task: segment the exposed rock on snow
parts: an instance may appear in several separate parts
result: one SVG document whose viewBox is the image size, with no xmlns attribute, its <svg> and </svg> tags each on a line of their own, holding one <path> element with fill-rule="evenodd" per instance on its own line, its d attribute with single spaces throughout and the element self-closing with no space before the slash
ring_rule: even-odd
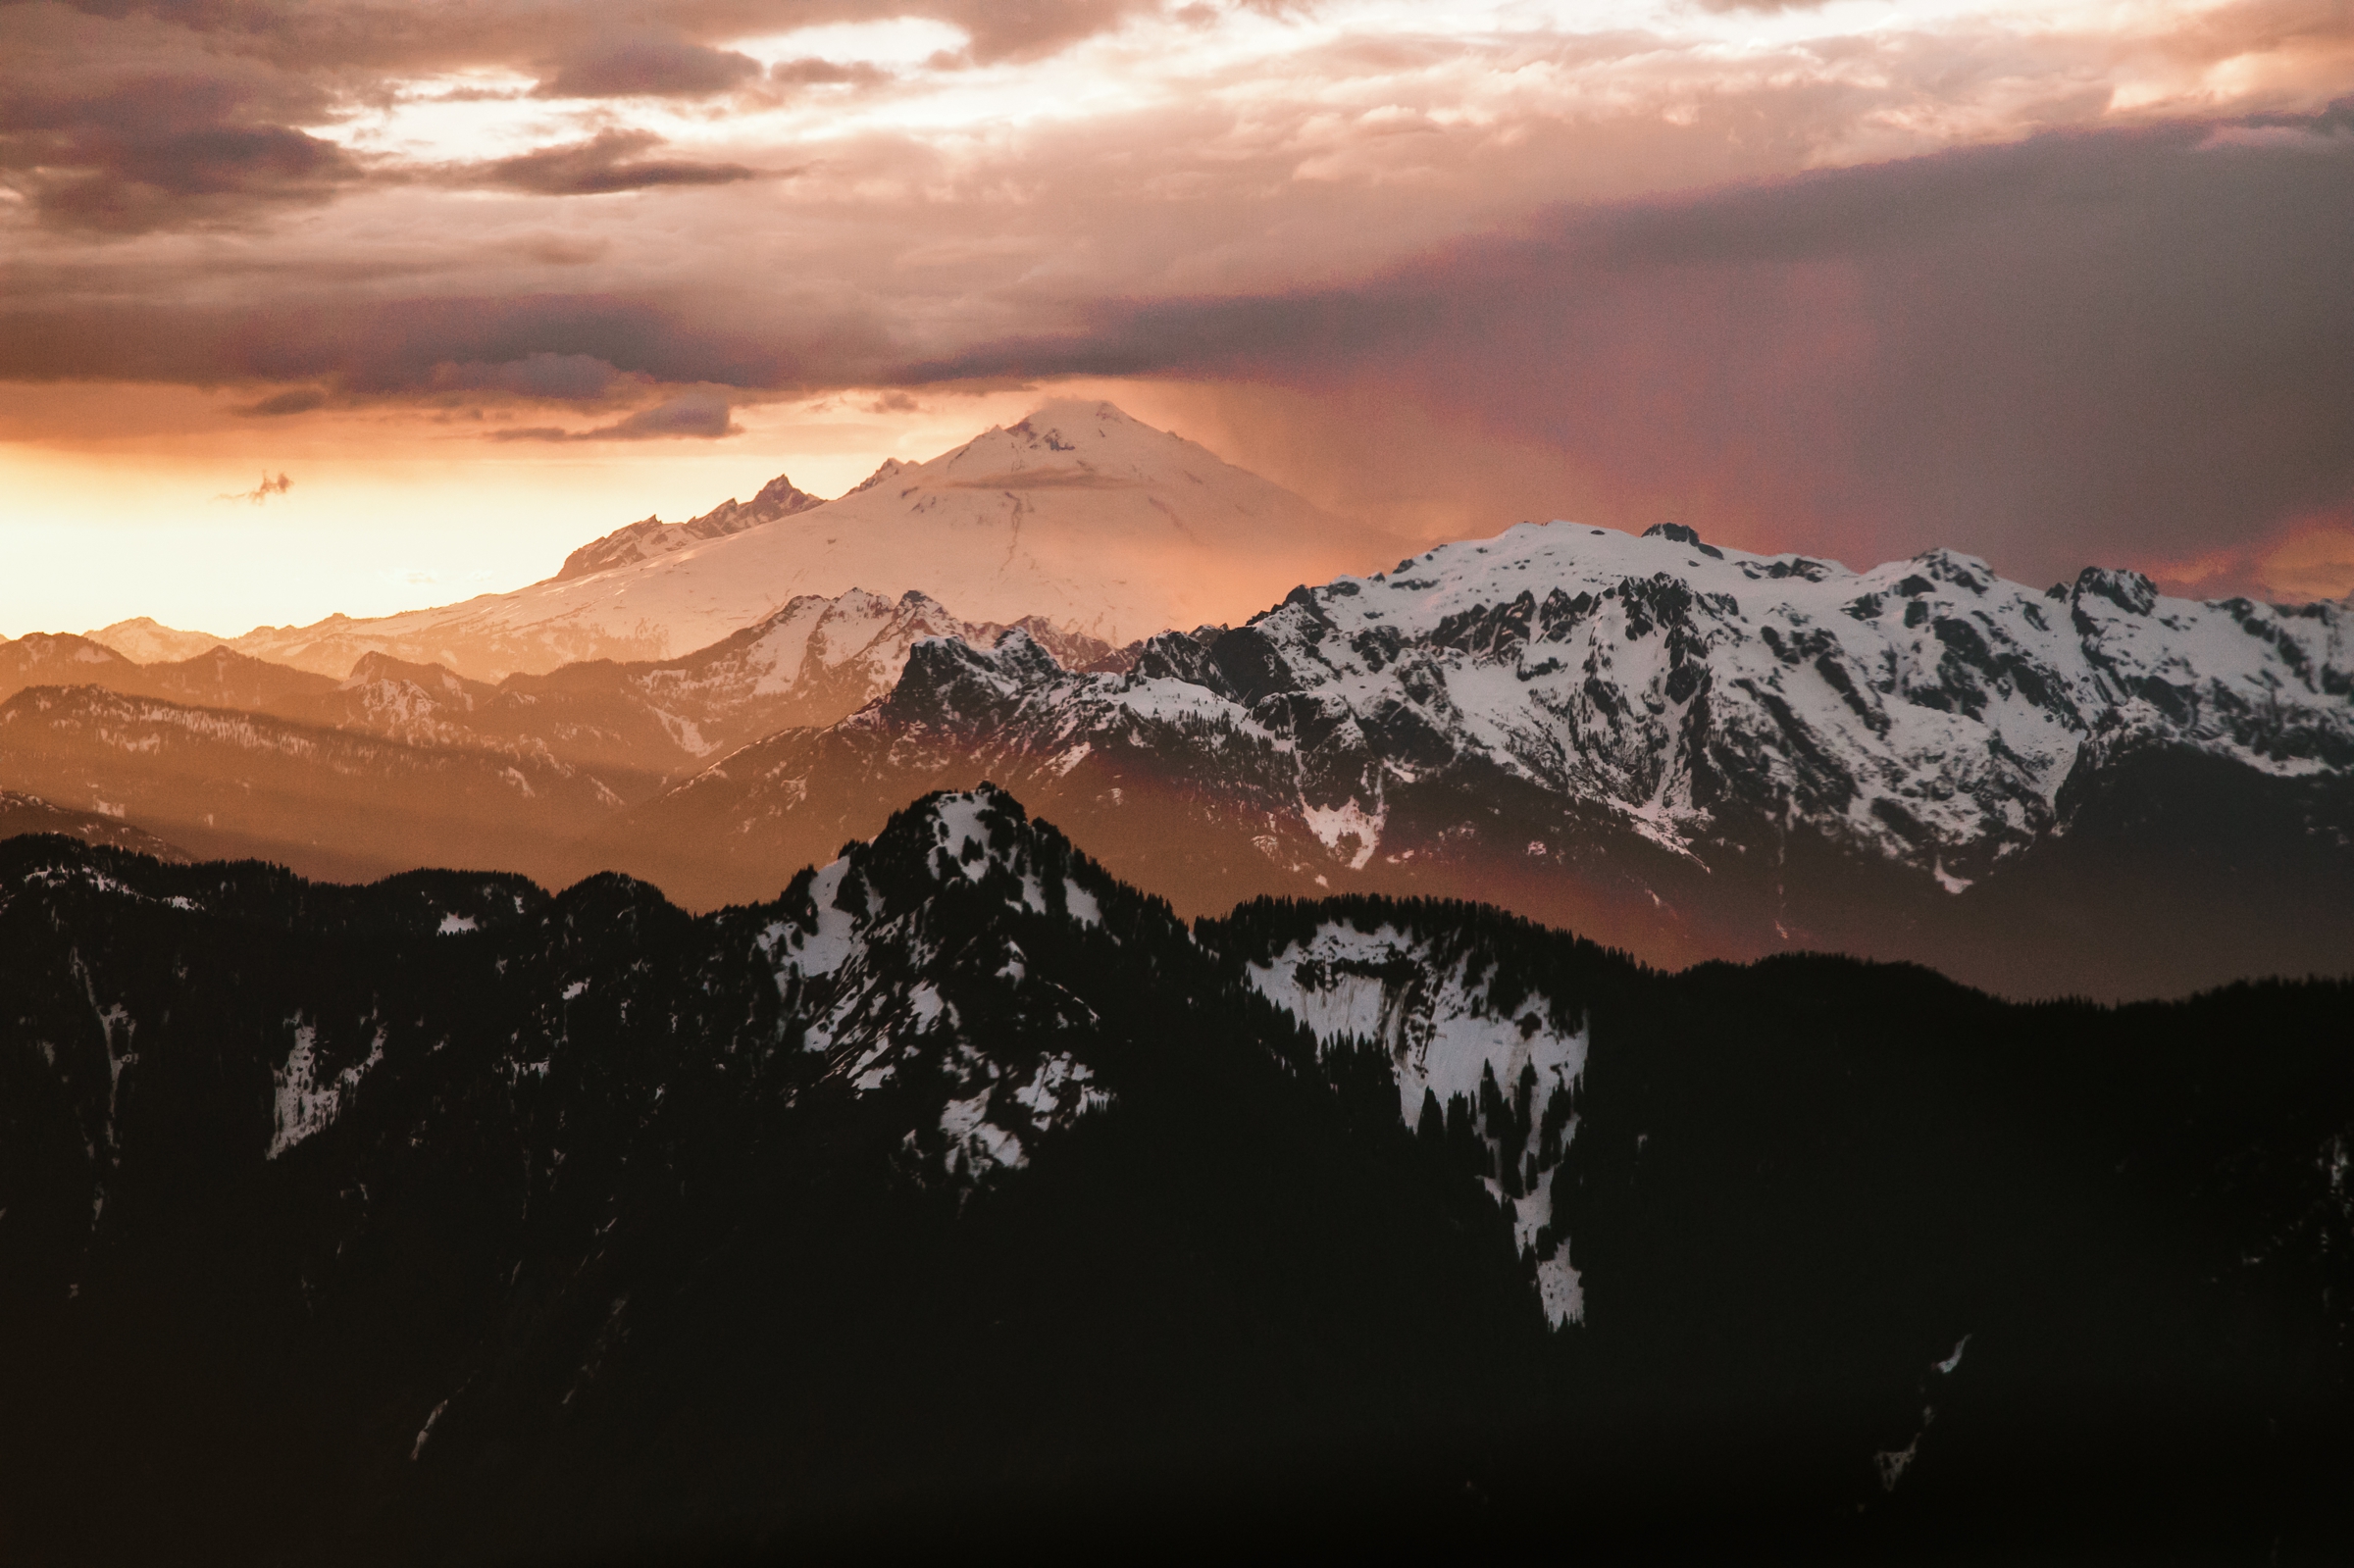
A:
<svg viewBox="0 0 2354 1568">
<path fill-rule="evenodd" d="M 553 581 L 564 582 L 663 556 L 700 541 L 722 537 L 824 504 L 823 499 L 798 489 L 782 474 L 766 484 L 747 505 L 731 498 L 707 514 L 681 524 L 665 525 L 656 516 L 632 524 L 571 552 Z"/>
<path fill-rule="evenodd" d="M 1386 797 L 1402 784 L 1470 769 L 1604 810 L 1666 848 L 1690 853 L 1743 819 L 1810 824 L 1836 841 L 1912 868 L 1955 891 L 2006 855 L 2061 827 L 2061 788 L 2088 755 L 2154 741 L 2194 748 L 2277 777 L 2354 769 L 2354 610 L 2342 602 L 2291 607 L 2162 599 L 2138 574 L 2087 569 L 2074 585 L 2039 592 L 2000 580 L 1980 561 L 1940 550 L 1861 573 L 1802 557 L 1716 550 L 1672 525 L 1641 537 L 1556 522 L 1434 549 L 1387 573 L 1302 590 L 1197 655 L 1190 638 L 1151 638 L 1129 673 L 1079 676 L 1052 669 L 1032 644 L 1007 643 L 989 656 L 941 654 L 920 668 L 937 692 L 969 690 L 958 711 L 1038 754 L 1135 728 L 1187 724 L 1272 741 L 1296 779 L 1296 818 L 1336 859 L 1358 869 L 1383 846 Z"/>
<path fill-rule="evenodd" d="M 844 1081 L 856 1094 L 934 1084 L 947 1085 L 938 1117 L 906 1134 L 902 1166 L 918 1182 L 949 1184 L 968 1193 L 996 1175 L 1030 1163 L 1024 1140 L 1046 1137 L 1114 1103 L 1081 1056 L 1097 1018 L 1075 995 L 1031 977 L 1018 941 L 1002 936 L 982 951 L 942 931 L 940 888 L 966 889 L 1019 914 L 1095 926 L 1113 885 L 1100 872 L 1052 853 L 1009 796 L 987 787 L 927 798 L 896 819 L 886 835 L 793 881 L 782 904 L 798 915 L 768 924 L 753 940 L 761 961 L 773 967 L 778 990 L 800 1015 L 799 1046 L 826 1059 L 824 1079 Z M 992 1011 L 1010 1010 L 1025 1023 L 1017 1037 L 968 1028 L 976 982 L 986 986 Z"/>
</svg>

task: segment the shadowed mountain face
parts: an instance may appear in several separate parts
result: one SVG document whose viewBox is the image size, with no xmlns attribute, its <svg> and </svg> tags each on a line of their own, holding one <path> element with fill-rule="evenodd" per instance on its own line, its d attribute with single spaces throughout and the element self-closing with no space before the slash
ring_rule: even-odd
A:
<svg viewBox="0 0 2354 1568">
<path fill-rule="evenodd" d="M 0 1505 L 15 1552 L 41 1562 L 762 1560 L 797 1552 L 1098 1551 L 1109 1520 L 1151 1520 L 1164 1541 L 1499 1547 L 1649 1560 L 1694 1548 L 1892 1557 L 2165 1550 L 2205 1560 L 2325 1560 L 2346 1538 L 2354 993 L 2339 985 L 2243 988 L 2179 1005 L 2009 1007 L 1916 971 L 1803 958 L 1670 977 L 1486 910 L 1365 899 L 1253 906 L 1190 930 L 995 791 L 926 800 L 765 904 L 694 918 L 611 876 L 551 898 L 519 879 L 441 872 L 333 888 L 256 865 L 178 867 L 49 837 L 0 847 Z"/>
<path fill-rule="evenodd" d="M 367 878 L 429 861 L 535 871 L 559 863 L 568 846 L 621 806 L 621 800 L 591 774 L 546 757 L 414 745 L 229 710 L 186 707 L 85 686 L 27 688 L 0 705 L 0 762 L 10 783 L 55 802 L 92 800 L 105 816 L 126 819 L 204 856 L 254 855 L 302 865 L 317 875 Z"/>
<path fill-rule="evenodd" d="M 1243 629 L 1150 638 L 1126 672 L 1079 674 L 1015 638 L 990 651 L 922 644 L 891 698 L 824 731 L 772 735 L 602 829 L 595 853 L 699 905 L 757 896 L 791 868 L 876 828 L 893 789 L 999 782 L 1037 803 L 1122 875 L 1205 914 L 1256 894 L 1354 887 L 1490 900 L 1671 963 L 1815 947 L 1928 962 L 1972 982 L 2021 993 L 2175 994 L 2246 974 L 2340 973 L 2354 947 L 2354 668 L 2346 605 L 2277 607 L 2160 599 L 2132 575 L 2087 571 L 2074 585 L 2033 593 L 1945 551 L 1857 575 L 1819 562 L 1712 550 L 1679 530 L 1638 538 L 1558 524 L 1430 552 L 1390 573 L 1298 592 Z"/>
</svg>

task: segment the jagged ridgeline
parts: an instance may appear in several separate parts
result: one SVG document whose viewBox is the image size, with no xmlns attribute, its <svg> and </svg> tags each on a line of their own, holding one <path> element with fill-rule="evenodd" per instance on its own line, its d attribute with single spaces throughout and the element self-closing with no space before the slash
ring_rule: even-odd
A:
<svg viewBox="0 0 2354 1568">
<path fill-rule="evenodd" d="M 691 918 L 631 880 L 600 876 L 553 897 L 517 878 L 431 871 L 357 888 L 308 884 L 261 864 L 178 865 L 53 836 L 0 844 L 0 1523 L 12 1561 L 759 1561 L 814 1552 L 1098 1551 L 1105 1540 L 1519 1546 L 1651 1559 L 1683 1546 L 1867 1555 L 2159 1548 L 2207 1560 L 2332 1560 L 2348 1543 L 2349 1303 L 2354 1303 L 2354 994 L 2343 984 L 2244 986 L 2176 1004 L 2006 1006 L 1916 969 L 1799 957 L 1660 975 L 1591 943 L 1473 906 L 1368 898 L 1258 903 L 1194 927 L 1099 869 L 1004 794 L 931 796 L 768 902 Z"/>
<path fill-rule="evenodd" d="M 2345 601 L 2292 607 L 2166 598 L 2137 574 L 2097 569 L 2039 592 L 1945 549 L 1860 572 L 1804 557 L 1720 549 L 1670 524 L 1640 536 L 1554 522 L 1440 546 L 1380 573 L 1300 588 L 1244 626 L 1160 633 L 1093 670 L 1075 671 L 1026 636 L 915 642 L 890 695 L 829 726 L 776 731 L 596 827 L 580 869 L 627 868 L 698 908 L 763 894 L 800 865 L 879 827 L 889 804 L 925 789 L 997 781 L 1059 823 L 1120 875 L 1192 914 L 1221 914 L 1251 896 L 1352 892 L 1474 898 L 1606 938 L 1662 965 L 1817 949 L 1918 962 L 2012 996 L 2171 997 L 2249 976 L 2344 973 L 2354 939 L 2354 623 Z"/>
</svg>

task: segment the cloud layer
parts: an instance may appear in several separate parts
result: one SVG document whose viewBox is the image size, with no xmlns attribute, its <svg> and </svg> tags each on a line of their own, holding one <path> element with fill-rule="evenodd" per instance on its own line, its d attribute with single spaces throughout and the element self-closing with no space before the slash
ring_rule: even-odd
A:
<svg viewBox="0 0 2354 1568">
<path fill-rule="evenodd" d="M 1672 515 L 1732 539 L 1869 558 L 1951 542 L 2023 575 L 2122 559 L 2220 586 L 2286 574 L 2327 586 L 2354 532 L 2354 17 L 2333 0 L 2138 0 L 2093 6 L 1945 0 L 1912 6 L 1480 1 L 1433 14 L 1385 0 L 1179 5 L 1138 0 L 652 0 L 628 15 L 498 0 L 459 7 L 63 5 L 0 5 L 0 378 L 225 385 L 229 411 L 278 430 L 343 416 L 444 421 L 468 442 L 729 440 L 747 402 L 846 388 L 888 418 L 890 388 L 1090 376 L 1152 379 L 1240 457 L 1388 525 L 1466 528 L 1570 511 L 1627 523 Z"/>
<path fill-rule="evenodd" d="M 2012 570 L 2065 575 L 2089 558 L 2189 564 L 2204 552 L 2248 550 L 2299 521 L 2354 513 L 2354 105 L 2310 118 L 2224 129 L 2195 126 L 2044 137 L 1695 198 L 1552 213 L 1511 237 L 1465 242 L 1349 288 L 1100 307 L 1082 332 L 997 344 L 917 370 L 919 378 L 1167 374 L 1317 395 L 1340 411 L 1377 387 L 1386 399 L 1560 458 L 1561 510 L 1580 502 L 1616 518 L 1675 516 L 1762 547 L 1796 537 L 1865 560 L 1944 543 L 1984 553 Z M 1342 439 L 1332 460 L 1379 463 Z"/>
<path fill-rule="evenodd" d="M 531 427 L 495 430 L 490 438 L 503 441 L 624 441 L 690 437 L 709 440 L 741 432 L 731 418 L 731 406 L 725 394 L 708 390 L 691 391 L 637 411 L 613 423 L 586 430 L 570 431 L 558 427 Z"/>
</svg>

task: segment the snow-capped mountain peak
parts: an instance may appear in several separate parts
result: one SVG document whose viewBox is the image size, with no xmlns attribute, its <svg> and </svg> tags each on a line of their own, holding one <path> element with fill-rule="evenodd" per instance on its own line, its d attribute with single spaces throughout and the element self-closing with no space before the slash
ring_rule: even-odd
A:
<svg viewBox="0 0 2354 1568">
<path fill-rule="evenodd" d="M 867 478 L 852 487 L 846 494 L 853 494 L 888 482 L 894 478 L 914 465 L 896 458 L 886 458 Z"/>
<path fill-rule="evenodd" d="M 1001 914 L 1100 928 L 1104 900 L 1127 895 L 1100 870 L 1072 855 L 1065 839 L 1034 830 L 1018 801 L 986 784 L 976 789 L 931 795 L 897 814 L 877 838 L 794 879 L 752 940 L 761 960 L 774 968 L 778 992 L 801 1019 L 800 1049 L 826 1058 L 821 1077 L 862 1096 L 890 1086 L 947 1085 L 944 1100 L 906 1137 L 902 1168 L 918 1181 L 950 1183 L 968 1190 L 1030 1160 L 1026 1145 L 1114 1102 L 1087 1060 L 1098 1019 L 1085 1002 L 1030 973 L 1021 938 L 963 899 Z M 985 1012 L 999 1017 L 983 1040 L 968 1025 Z"/>
<path fill-rule="evenodd" d="M 926 463 L 884 467 L 850 493 L 821 505 L 781 479 L 747 506 L 727 505 L 689 524 L 636 523 L 575 552 L 557 578 L 511 592 L 371 621 L 334 618 L 308 628 L 260 629 L 235 642 L 241 651 L 340 677 L 369 648 L 486 681 L 592 658 L 660 662 L 711 644 L 803 597 L 838 598 L 855 588 L 894 599 L 912 589 L 935 595 L 974 620 L 1004 625 L 1033 616 L 1115 644 L 1172 626 L 1229 620 L 1290 586 L 1386 556 L 1387 538 L 1322 513 L 1303 499 L 1172 433 L 1152 430 L 1106 403 L 1054 402 Z"/>
</svg>

